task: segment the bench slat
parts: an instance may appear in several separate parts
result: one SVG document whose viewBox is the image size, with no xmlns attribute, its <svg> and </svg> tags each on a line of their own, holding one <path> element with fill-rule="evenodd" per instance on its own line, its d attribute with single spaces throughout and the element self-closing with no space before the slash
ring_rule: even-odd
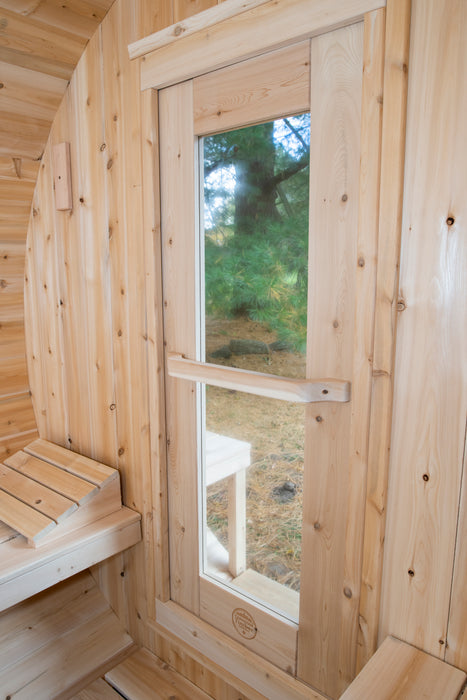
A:
<svg viewBox="0 0 467 700">
<path fill-rule="evenodd" d="M 78 508 L 77 504 L 64 496 L 30 479 L 26 476 L 0 463 L 0 487 L 12 496 L 22 501 L 31 507 L 58 523 L 68 516 Z"/>
<path fill-rule="evenodd" d="M 56 527 L 56 523 L 51 519 L 0 489 L 0 520 L 7 525 L 13 528 L 30 540 L 35 542 Z"/>
<path fill-rule="evenodd" d="M 118 471 L 106 465 L 45 440 L 41 439 L 37 439 L 24 448 L 25 452 L 61 468 L 70 473 L 83 478 L 93 483 L 101 488 L 110 481 L 117 478 Z"/>
<path fill-rule="evenodd" d="M 66 471 L 58 467 L 45 462 L 22 451 L 21 451 L 4 461 L 6 465 L 20 472 L 80 505 L 88 501 L 97 490 L 97 486 Z"/>
<path fill-rule="evenodd" d="M 393 637 L 387 637 L 381 646 L 339 700 L 419 700 L 424 697 L 433 700 L 456 700 L 466 680 L 465 673 Z"/>
</svg>

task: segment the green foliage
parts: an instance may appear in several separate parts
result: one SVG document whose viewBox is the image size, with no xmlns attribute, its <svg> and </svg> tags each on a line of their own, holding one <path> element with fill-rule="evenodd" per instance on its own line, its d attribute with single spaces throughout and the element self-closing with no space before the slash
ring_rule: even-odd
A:
<svg viewBox="0 0 467 700">
<path fill-rule="evenodd" d="M 270 125 L 261 125 L 210 137 L 205 142 L 205 198 L 210 226 L 206 229 L 205 254 L 206 313 L 222 317 L 244 314 L 276 331 L 278 337 L 303 352 L 306 341 L 308 216 L 308 160 L 309 116 L 290 118 L 291 128 L 272 129 Z"/>
</svg>

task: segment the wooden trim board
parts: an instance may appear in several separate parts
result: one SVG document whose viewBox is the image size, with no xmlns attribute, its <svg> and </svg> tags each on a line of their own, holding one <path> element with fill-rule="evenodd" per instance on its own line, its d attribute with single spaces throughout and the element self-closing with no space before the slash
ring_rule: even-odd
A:
<svg viewBox="0 0 467 700">
<path fill-rule="evenodd" d="M 45 544 L 39 549 L 33 549 L 25 546 L 24 538 L 19 535 L 7 539 L 0 544 L 0 558 L 2 562 L 0 573 L 0 611 L 6 609 L 31 596 L 137 543 L 141 538 L 140 514 L 125 507 L 56 541 Z"/>
<path fill-rule="evenodd" d="M 291 401 L 300 403 L 323 402 L 348 402 L 350 398 L 350 383 L 344 380 L 330 379 L 290 379 L 285 377 L 195 361 L 176 355 L 169 355 L 167 362 L 169 376 L 205 383 L 211 385 L 276 399 Z"/>
<path fill-rule="evenodd" d="M 339 0 L 271 0 L 255 7 L 217 22 L 206 31 L 202 29 L 177 41 L 175 36 L 172 42 L 145 55 L 141 67 L 141 89 L 165 87 L 258 55 L 272 49 L 283 47 L 289 43 L 325 33 L 363 20 L 365 13 L 385 6 L 385 0 L 347 0 L 344 4 Z M 213 7 L 204 14 L 208 19 L 217 8 Z M 177 28 L 172 28 L 174 36 Z M 186 60 L 188 54 L 191 60 Z"/>
<path fill-rule="evenodd" d="M 393 637 L 387 637 L 381 646 L 339 700 L 419 700 L 424 697 L 433 700 L 457 700 L 467 678 L 465 673 Z"/>
</svg>

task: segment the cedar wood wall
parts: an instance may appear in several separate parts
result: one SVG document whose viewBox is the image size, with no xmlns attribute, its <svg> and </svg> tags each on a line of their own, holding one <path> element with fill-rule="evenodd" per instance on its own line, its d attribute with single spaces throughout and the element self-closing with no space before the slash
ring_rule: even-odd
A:
<svg viewBox="0 0 467 700">
<path fill-rule="evenodd" d="M 153 319 L 158 306 L 146 308 L 145 282 L 152 262 L 145 253 L 153 236 L 158 236 L 157 217 L 146 209 L 143 221 L 143 190 L 150 179 L 143 171 L 153 136 L 148 120 L 150 96 L 139 91 L 139 60 L 129 63 L 127 44 L 215 3 L 203 1 L 117 0 L 82 56 L 53 125 L 39 173 L 28 236 L 25 290 L 29 373 L 39 435 L 121 469 L 125 503 L 143 513 L 144 543 L 101 566 L 95 574 L 134 638 L 166 659 L 217 698 L 239 698 L 239 694 L 190 659 L 182 649 L 156 635 L 146 621 L 152 615 L 155 586 L 152 505 L 158 500 L 150 474 L 161 453 L 160 435 L 150 435 L 148 384 L 161 368 L 147 368 L 147 345 L 154 342 L 161 351 L 162 338 L 148 335 L 147 312 Z M 467 5 L 464 0 L 413 0 L 405 183 L 389 498 L 381 618 L 381 636 L 391 633 L 467 670 L 467 614 L 464 590 L 467 577 L 467 482 L 462 480 L 465 433 L 465 300 L 462 294 L 462 272 L 465 268 L 467 105 L 465 74 L 467 63 Z M 74 208 L 72 214 L 54 211 L 50 145 L 65 140 L 71 143 Z M 152 424 L 163 407 L 152 406 Z"/>
</svg>

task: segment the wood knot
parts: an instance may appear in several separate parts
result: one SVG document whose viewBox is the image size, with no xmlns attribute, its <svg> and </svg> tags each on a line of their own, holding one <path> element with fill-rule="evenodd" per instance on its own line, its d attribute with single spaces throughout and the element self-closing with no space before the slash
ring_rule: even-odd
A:
<svg viewBox="0 0 467 700">
<path fill-rule="evenodd" d="M 183 27 L 179 24 L 177 25 L 176 25 L 173 32 L 174 36 L 178 37 L 179 36 L 181 35 L 183 31 Z"/>
</svg>

